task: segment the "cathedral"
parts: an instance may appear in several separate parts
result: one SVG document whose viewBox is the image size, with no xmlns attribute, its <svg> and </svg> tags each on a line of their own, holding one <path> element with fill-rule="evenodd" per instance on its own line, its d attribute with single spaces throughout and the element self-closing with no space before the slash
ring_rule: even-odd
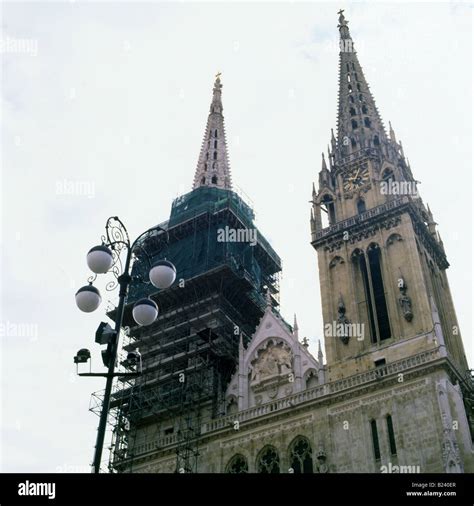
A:
<svg viewBox="0 0 474 506">
<path fill-rule="evenodd" d="M 343 11 L 338 12 L 340 41 L 337 131 L 332 131 L 327 156 L 323 155 L 317 185 L 313 184 L 311 216 L 308 237 L 317 255 L 324 327 L 325 362 L 320 344 L 316 357 L 309 352 L 307 339 L 300 339 L 296 319 L 291 325 L 279 314 L 279 288 L 280 258 L 254 224 L 253 208 L 233 189 L 224 126 L 221 75 L 217 75 L 192 191 L 174 200 L 169 219 L 161 224 L 162 232 L 139 246 L 152 258 L 168 258 L 177 266 L 176 284 L 163 290 L 132 284 L 124 316 L 128 329 L 124 352 L 139 350 L 143 361 L 143 375 L 118 384 L 111 405 L 114 423 L 109 470 L 124 473 L 387 473 L 391 472 L 446 473 L 474 472 L 472 410 L 473 386 L 446 274 L 449 263 L 431 211 L 418 196 L 416 181 L 391 124 L 387 133 L 360 64 Z M 157 321 L 148 327 L 138 327 L 131 317 L 133 302 L 148 295 L 161 307 Z M 138 252 L 131 278 L 138 278 L 143 268 Z"/>
</svg>

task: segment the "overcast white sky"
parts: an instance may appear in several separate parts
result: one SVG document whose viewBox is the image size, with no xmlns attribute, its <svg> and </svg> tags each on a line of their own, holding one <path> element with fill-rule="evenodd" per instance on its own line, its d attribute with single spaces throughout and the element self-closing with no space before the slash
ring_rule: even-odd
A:
<svg viewBox="0 0 474 506">
<path fill-rule="evenodd" d="M 1 414 L 3 471 L 89 471 L 98 419 L 88 411 L 90 393 L 105 386 L 102 380 L 75 378 L 72 357 L 81 346 L 91 348 L 96 369 L 100 363 L 99 347 L 93 343 L 94 332 L 104 313 L 106 300 L 97 312 L 87 316 L 76 309 L 73 295 L 88 277 L 84 254 L 99 241 L 107 216 L 120 215 L 133 236 L 168 217 L 172 199 L 190 189 L 205 126 L 215 72 L 222 71 L 224 111 L 233 181 L 253 199 L 258 225 L 283 260 L 281 311 L 290 322 L 297 311 L 301 337 L 308 336 L 314 353 L 322 328 L 316 254 L 310 245 L 309 215 L 311 190 L 336 117 L 338 47 L 337 10 L 345 8 L 359 56 L 385 124 L 389 119 L 402 142 L 425 202 L 429 203 L 439 227 L 451 265 L 448 273 L 469 360 L 473 365 L 472 315 L 472 100 L 471 5 L 456 2 L 412 4 L 400 3 L 167 3 L 69 3 L 2 4 L 2 161 L 1 184 L 2 214 L 2 293 L 0 322 L 5 329 L 1 338 Z M 11 40 L 31 40 L 28 52 L 15 52 Z M 18 335 L 17 325 L 32 325 L 29 335 Z"/>
</svg>

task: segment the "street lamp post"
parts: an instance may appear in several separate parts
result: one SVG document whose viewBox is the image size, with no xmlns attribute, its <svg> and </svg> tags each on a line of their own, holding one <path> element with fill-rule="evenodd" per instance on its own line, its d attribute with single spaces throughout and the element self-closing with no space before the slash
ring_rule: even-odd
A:
<svg viewBox="0 0 474 506">
<path fill-rule="evenodd" d="M 98 333 L 104 330 L 103 325 L 107 326 L 109 331 L 101 333 L 105 338 L 99 338 L 101 344 L 107 343 L 107 350 L 103 353 L 104 363 L 108 368 L 107 373 L 79 373 L 80 376 L 101 376 L 106 378 L 106 384 L 97 435 L 93 464 L 93 473 L 99 473 L 109 411 L 113 381 L 114 377 L 134 377 L 141 374 L 141 366 L 133 373 L 115 373 L 115 368 L 125 305 L 131 280 L 130 269 L 133 252 L 137 248 L 142 248 L 139 244 L 140 239 L 165 231 L 162 227 L 156 226 L 144 232 L 131 244 L 126 228 L 118 217 L 112 217 L 107 220 L 106 227 L 106 235 L 102 237 L 102 244 L 91 249 L 86 257 L 89 268 L 96 274 L 89 279 L 89 284 L 79 289 L 76 295 L 76 303 L 80 310 L 87 312 L 93 312 L 101 303 L 100 291 L 92 285 L 98 274 L 110 272 L 114 273 L 117 281 L 107 284 L 108 289 L 114 288 L 118 283 L 119 289 L 119 300 L 115 317 L 115 326 L 113 331 L 106 324 L 101 324 Z M 170 287 L 176 279 L 176 269 L 172 263 L 166 260 L 160 260 L 152 264 L 146 251 L 142 250 L 150 265 L 149 278 L 151 283 L 157 288 L 164 289 Z M 144 298 L 135 303 L 132 313 L 135 320 L 140 326 L 148 325 L 154 322 L 158 315 L 158 307 L 154 301 L 149 298 Z M 76 364 L 87 362 L 90 358 L 90 352 L 86 349 L 81 349 L 74 358 Z M 125 263 L 122 272 L 120 268 L 122 264 L 121 257 L 124 249 L 126 253 Z"/>
</svg>

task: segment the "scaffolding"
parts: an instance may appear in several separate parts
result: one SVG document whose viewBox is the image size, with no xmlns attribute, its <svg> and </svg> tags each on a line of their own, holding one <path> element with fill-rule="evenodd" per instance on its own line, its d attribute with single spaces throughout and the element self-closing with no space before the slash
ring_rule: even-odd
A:
<svg viewBox="0 0 474 506">
<path fill-rule="evenodd" d="M 170 220 L 162 224 L 163 230 L 141 243 L 135 253 L 136 257 L 132 272 L 132 283 L 124 315 L 124 325 L 130 329 L 123 342 L 121 366 L 129 367 L 124 357 L 128 351 L 139 350 L 143 361 L 143 375 L 116 381 L 113 393 L 109 420 L 112 431 L 109 466 L 110 472 L 133 472 L 137 459 L 160 451 L 161 446 L 174 443 L 176 458 L 175 472 L 198 472 L 200 426 L 208 420 L 225 414 L 225 389 L 236 367 L 240 335 L 248 343 L 264 311 L 268 292 L 273 305 L 278 306 L 280 259 L 268 243 L 253 225 L 253 211 L 238 195 L 229 190 L 201 187 L 173 201 Z M 178 278 L 173 287 L 166 290 L 159 290 L 143 282 L 150 261 L 165 257 L 175 263 Z M 155 323 L 148 327 L 136 327 L 131 314 L 133 303 L 140 298 L 149 296 L 157 303 L 161 313 Z M 236 230 L 254 230 L 255 243 L 218 241 L 219 233 L 226 228 Z M 95 405 L 101 405 L 99 396 Z"/>
</svg>

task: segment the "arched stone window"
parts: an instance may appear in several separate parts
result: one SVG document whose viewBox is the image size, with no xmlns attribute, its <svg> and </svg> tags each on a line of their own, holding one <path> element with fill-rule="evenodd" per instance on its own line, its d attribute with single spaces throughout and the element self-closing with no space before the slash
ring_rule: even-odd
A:
<svg viewBox="0 0 474 506">
<path fill-rule="evenodd" d="M 217 149 L 218 144 L 216 139 L 214 142 L 214 148 Z"/>
<path fill-rule="evenodd" d="M 248 465 L 247 460 L 244 456 L 240 454 L 236 454 L 231 458 L 226 467 L 226 473 L 237 474 L 248 473 Z"/>
<path fill-rule="evenodd" d="M 350 114 L 351 116 L 355 116 L 356 114 L 355 108 L 353 107 L 351 107 L 350 110 Z"/>
<path fill-rule="evenodd" d="M 261 451 L 257 457 L 257 464 L 256 468 L 258 473 L 269 474 L 280 474 L 280 459 L 277 450 L 272 446 L 265 446 Z"/>
<path fill-rule="evenodd" d="M 205 184 L 205 178 L 204 175 L 201 179 L 201 184 Z"/>
<path fill-rule="evenodd" d="M 213 183 L 211 184 L 217 184 L 218 181 L 217 176 L 214 175 L 212 178 L 211 182 Z"/>
<path fill-rule="evenodd" d="M 371 127 L 371 123 L 369 118 L 367 117 L 364 118 L 364 123 L 365 127 L 369 128 Z"/>
<path fill-rule="evenodd" d="M 351 120 L 351 123 L 352 129 L 356 129 L 358 128 L 358 124 L 356 120 L 352 119 L 354 120 Z"/>
<path fill-rule="evenodd" d="M 360 198 L 359 198 L 357 202 L 357 210 L 358 214 L 361 214 L 365 212 L 366 210 L 366 205 L 364 199 Z"/>
<path fill-rule="evenodd" d="M 365 115 L 366 114 L 368 113 L 368 109 L 366 105 L 364 104 L 362 107 L 362 111 Z"/>
<path fill-rule="evenodd" d="M 312 450 L 309 440 L 305 437 L 301 436 L 297 436 L 290 445 L 289 450 L 289 458 L 290 466 L 293 470 L 294 473 L 313 473 Z"/>
<path fill-rule="evenodd" d="M 335 208 L 334 201 L 330 195 L 326 194 L 324 196 L 321 201 L 321 205 L 323 212 L 326 211 L 327 220 L 327 226 L 331 226 L 335 224 L 336 220 L 335 212 Z M 323 223 L 323 225 L 326 225 L 326 223 Z M 326 221 L 326 220 L 323 220 L 323 222 Z"/>
<path fill-rule="evenodd" d="M 216 160 L 217 160 L 217 153 L 215 150 L 213 154 L 213 159 Z"/>
</svg>

